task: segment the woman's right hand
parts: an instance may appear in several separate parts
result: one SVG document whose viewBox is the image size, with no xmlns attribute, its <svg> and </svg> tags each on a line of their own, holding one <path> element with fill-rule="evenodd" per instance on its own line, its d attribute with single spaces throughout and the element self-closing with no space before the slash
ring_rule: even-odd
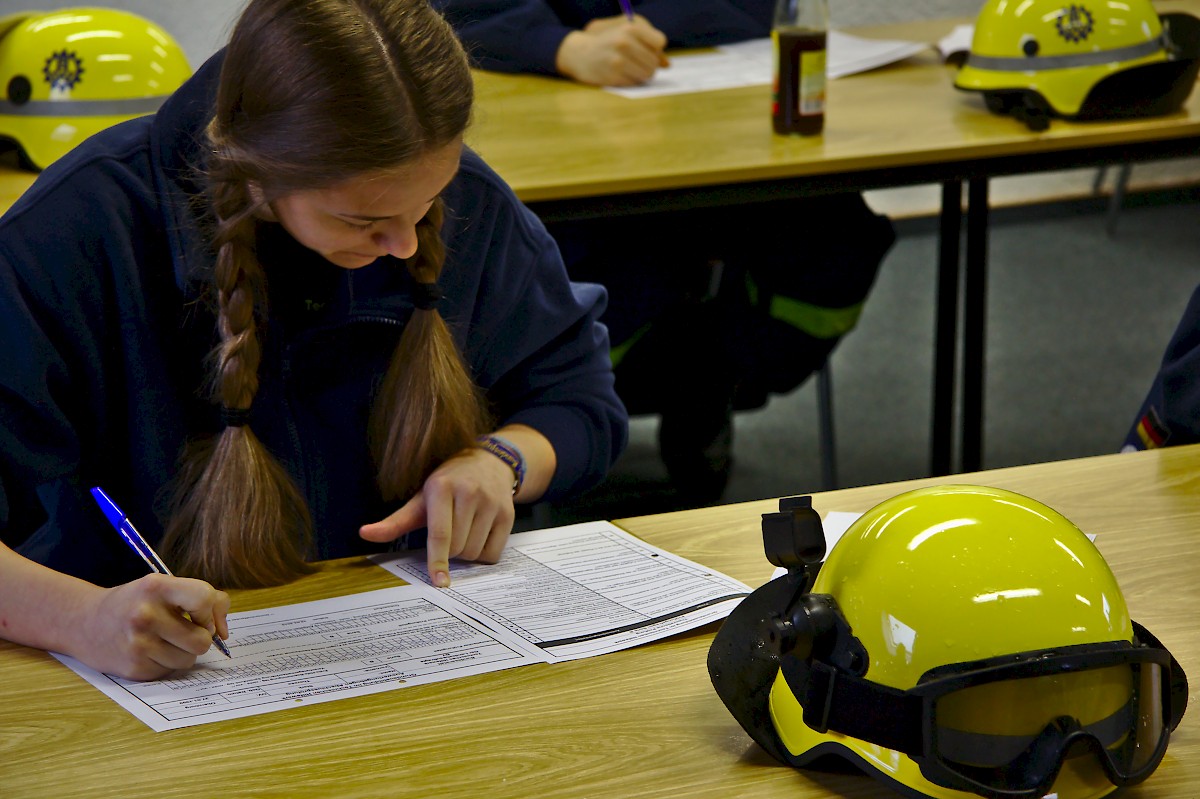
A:
<svg viewBox="0 0 1200 799">
<path fill-rule="evenodd" d="M 176 670 L 188 668 L 213 645 L 213 633 L 224 639 L 229 635 L 226 617 L 230 604 L 229 595 L 200 580 L 156 574 L 151 574 L 137 580 L 113 588 L 103 589 L 78 617 L 79 625 L 71 639 L 70 655 L 103 672 L 134 680 L 152 680 Z"/>
<path fill-rule="evenodd" d="M 30 561 L 0 542 L 0 636 L 15 643 L 67 654 L 100 671 L 136 681 L 159 678 L 176 669 L 187 668 L 212 645 L 212 634 L 228 637 L 227 613 L 231 602 L 227 594 L 200 580 L 153 574 L 113 588 L 104 588 Z"/>
<path fill-rule="evenodd" d="M 629 86 L 643 84 L 652 78 L 658 68 L 668 66 L 669 62 L 664 53 L 667 42 L 666 36 L 643 17 L 636 15 L 632 21 L 620 16 L 592 20 L 584 29 L 573 31 L 564 38 L 556 55 L 556 67 L 561 74 L 580 82 L 600 86 Z"/>
</svg>

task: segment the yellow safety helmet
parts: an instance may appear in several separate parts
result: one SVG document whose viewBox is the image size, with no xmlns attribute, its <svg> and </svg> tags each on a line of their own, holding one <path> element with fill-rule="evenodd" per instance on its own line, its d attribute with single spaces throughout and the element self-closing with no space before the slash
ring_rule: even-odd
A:
<svg viewBox="0 0 1200 799">
<path fill-rule="evenodd" d="M 999 799 L 1037 799 L 1051 792 L 1061 799 L 1094 799 L 1147 778 L 1158 765 L 1187 704 L 1187 683 L 1181 667 L 1152 635 L 1130 618 L 1120 587 L 1094 544 L 1061 514 L 1026 496 L 995 488 L 957 485 L 912 490 L 879 504 L 852 524 L 825 561 L 820 519 L 805 497 L 782 501 L 779 512 L 762 517 L 767 558 L 790 571 L 755 591 L 728 617 L 710 648 L 708 664 L 714 688 L 734 716 L 762 747 L 782 762 L 803 768 L 828 755 L 841 756 L 905 794 L 950 799 L 979 795 Z"/>
<path fill-rule="evenodd" d="M 186 58 L 176 41 L 161 26 L 129 12 L 102 8 L 69 8 L 45 13 L 23 12 L 0 18 L 0 136 L 17 144 L 24 166 L 42 170 L 88 136 L 119 122 L 156 111 L 163 101 L 192 74 Z"/>
<path fill-rule="evenodd" d="M 1035 130 L 1046 129 L 1049 115 L 1075 119 L 1116 118 L 1165 114 L 1178 109 L 1190 93 L 1200 62 L 1200 20 L 1184 13 L 1159 16 L 1149 0 L 1085 0 L 1076 3 L 1059 0 L 987 0 L 977 16 L 971 48 L 955 79 L 956 88 L 983 93 L 988 107 L 996 113 L 1012 113 Z"/>
</svg>

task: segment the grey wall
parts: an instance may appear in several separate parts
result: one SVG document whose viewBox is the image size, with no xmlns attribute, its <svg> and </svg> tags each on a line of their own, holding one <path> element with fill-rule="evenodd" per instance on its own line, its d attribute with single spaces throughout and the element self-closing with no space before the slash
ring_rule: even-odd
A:
<svg viewBox="0 0 1200 799">
<path fill-rule="evenodd" d="M 106 0 L 5 0 L 0 0 L 0 16 L 22 10 L 47 10 L 80 5 L 95 5 L 125 9 L 157 22 L 175 37 L 187 55 L 190 64 L 195 68 L 224 43 L 234 20 L 247 0 Z M 974 16 L 983 0 L 851 0 L 829 0 L 833 25 L 841 27 L 947 16 Z M 614 14 L 618 4 L 613 0 Z"/>
<path fill-rule="evenodd" d="M 906 21 L 927 18 L 952 17 L 975 17 L 984 0 L 829 0 L 832 21 L 835 26 L 847 26 Z"/>
</svg>

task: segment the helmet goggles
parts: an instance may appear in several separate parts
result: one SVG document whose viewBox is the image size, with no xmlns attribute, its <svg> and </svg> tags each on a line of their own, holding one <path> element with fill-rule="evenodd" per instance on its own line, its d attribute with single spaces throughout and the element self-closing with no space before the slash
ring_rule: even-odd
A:
<svg viewBox="0 0 1200 799">
<path fill-rule="evenodd" d="M 907 754 L 931 783 L 998 799 L 1036 799 L 1048 793 L 1066 757 L 1095 756 L 1112 784 L 1123 787 L 1143 781 L 1155 770 L 1165 753 L 1171 730 L 1178 724 L 1186 704 L 1187 684 L 1181 668 L 1163 646 L 1135 621 L 1136 640 L 1071 646 L 940 666 L 925 673 L 913 688 L 902 690 L 875 683 L 823 661 L 782 654 L 781 674 L 804 707 L 804 722 L 818 733 L 831 730 Z M 806 595 L 810 615 L 815 595 Z"/>
</svg>

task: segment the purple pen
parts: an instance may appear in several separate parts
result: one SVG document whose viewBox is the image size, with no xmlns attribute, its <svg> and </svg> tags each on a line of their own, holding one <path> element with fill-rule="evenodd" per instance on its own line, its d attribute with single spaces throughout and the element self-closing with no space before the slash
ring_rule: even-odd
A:
<svg viewBox="0 0 1200 799">
<path fill-rule="evenodd" d="M 631 0 L 619 0 L 619 3 L 626 17 L 631 21 L 634 19 L 634 14 L 631 3 Z"/>
</svg>

